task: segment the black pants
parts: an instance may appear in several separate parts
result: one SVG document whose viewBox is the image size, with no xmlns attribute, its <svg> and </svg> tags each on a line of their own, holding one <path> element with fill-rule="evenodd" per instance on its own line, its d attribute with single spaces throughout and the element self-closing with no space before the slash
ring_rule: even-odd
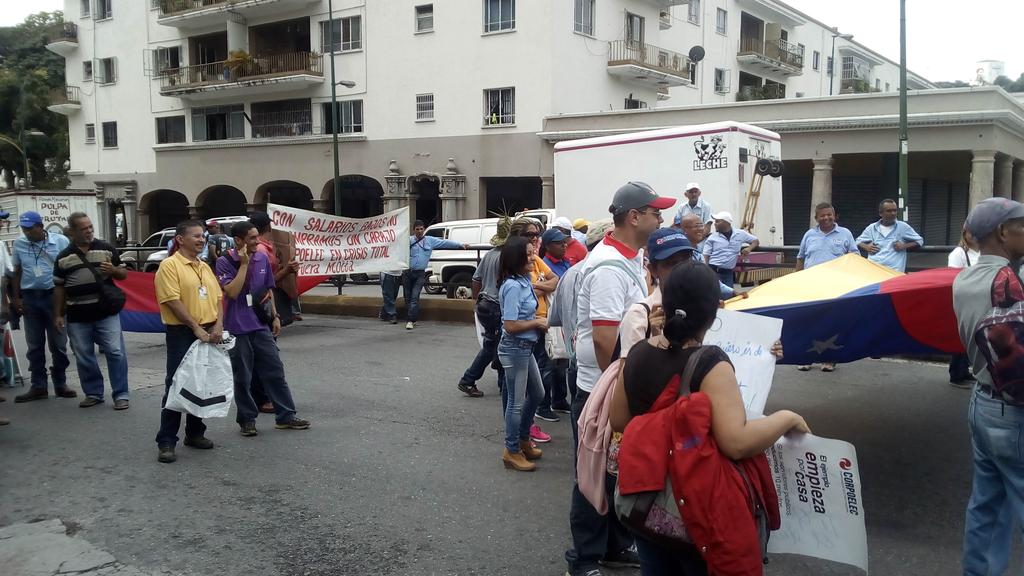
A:
<svg viewBox="0 0 1024 576">
<path fill-rule="evenodd" d="M 961 382 L 968 381 L 973 379 L 969 358 L 965 353 L 952 356 L 949 366 L 949 370 L 950 382 Z"/>
<path fill-rule="evenodd" d="M 494 363 L 497 356 L 497 346 L 501 336 L 501 328 L 502 324 L 499 304 L 482 298 L 478 302 L 474 310 L 483 330 L 482 345 L 473 361 L 460 380 L 458 384 L 475 385 L 478 380 L 482 378 L 488 366 L 495 367 L 498 374 L 498 384 L 501 389 L 504 379 L 504 370 L 500 363 Z"/>
<path fill-rule="evenodd" d="M 192 330 L 186 326 L 168 325 L 166 329 L 165 338 L 167 358 L 166 366 L 165 391 L 161 405 L 165 404 L 175 373 L 193 342 L 197 340 Z M 160 419 L 160 428 L 155 440 L 159 446 L 168 445 L 172 447 L 176 445 L 179 439 L 177 435 L 180 425 L 182 413 L 162 408 Z M 187 438 L 196 438 L 204 436 L 206 427 L 202 419 L 187 413 L 185 432 Z"/>
</svg>

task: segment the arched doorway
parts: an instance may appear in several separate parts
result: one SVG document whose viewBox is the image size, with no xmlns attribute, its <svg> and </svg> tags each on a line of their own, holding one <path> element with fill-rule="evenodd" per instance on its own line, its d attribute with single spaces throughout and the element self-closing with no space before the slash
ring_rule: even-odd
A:
<svg viewBox="0 0 1024 576">
<path fill-rule="evenodd" d="M 307 210 L 313 210 L 313 198 L 310 190 L 307 186 L 292 181 L 283 180 L 269 182 L 262 185 L 257 189 L 253 203 L 265 210 L 267 204 L 271 203 L 286 206 Z"/>
<path fill-rule="evenodd" d="M 351 218 L 365 218 L 381 214 L 383 210 L 382 202 L 383 188 L 378 181 L 368 176 L 353 174 L 339 176 L 341 196 L 341 211 L 338 215 Z M 324 205 L 324 212 L 334 214 L 335 210 L 333 179 L 324 184 L 321 195 Z"/>
<path fill-rule="evenodd" d="M 148 192 L 141 197 L 138 210 L 143 215 L 147 216 L 148 220 L 141 220 L 147 224 L 148 228 L 142 230 L 140 241 L 152 234 L 166 228 L 174 227 L 180 222 L 189 218 L 189 203 L 187 197 L 183 194 L 174 190 L 162 189 Z"/>
<path fill-rule="evenodd" d="M 409 193 L 417 196 L 415 218 L 422 221 L 428 226 L 441 220 L 442 211 L 440 197 L 440 180 L 438 176 L 431 174 L 419 174 L 409 177 Z"/>
<path fill-rule="evenodd" d="M 199 195 L 196 202 L 198 216 L 203 219 L 228 216 L 247 216 L 246 198 L 243 192 L 233 186 L 225 185 L 217 185 L 208 188 Z"/>
</svg>

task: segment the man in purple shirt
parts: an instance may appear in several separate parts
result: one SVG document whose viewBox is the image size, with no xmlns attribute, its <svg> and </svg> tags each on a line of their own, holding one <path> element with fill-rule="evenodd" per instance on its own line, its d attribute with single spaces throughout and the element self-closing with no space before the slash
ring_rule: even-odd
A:
<svg viewBox="0 0 1024 576">
<path fill-rule="evenodd" d="M 237 418 L 243 436 L 254 436 L 258 434 L 255 423 L 259 410 L 252 396 L 251 387 L 254 372 L 258 373 L 275 410 L 275 428 L 285 430 L 301 430 L 310 428 L 310 422 L 298 418 L 275 340 L 282 327 L 273 304 L 274 279 L 268 255 L 258 251 L 259 235 L 252 222 L 236 222 L 231 228 L 235 249 L 228 250 L 217 260 L 216 275 L 223 289 L 225 302 L 224 329 L 235 338 L 235 344 L 230 353 L 233 371 Z"/>
</svg>

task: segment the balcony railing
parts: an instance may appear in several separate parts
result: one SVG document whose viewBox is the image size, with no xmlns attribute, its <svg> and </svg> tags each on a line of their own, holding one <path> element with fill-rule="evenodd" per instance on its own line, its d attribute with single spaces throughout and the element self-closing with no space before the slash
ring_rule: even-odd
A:
<svg viewBox="0 0 1024 576">
<path fill-rule="evenodd" d="M 868 79 L 853 77 L 849 78 L 843 78 L 841 82 L 840 93 L 846 94 L 855 93 L 870 93 L 881 92 L 881 90 L 872 86 Z"/>
<path fill-rule="evenodd" d="M 763 86 L 741 86 L 737 94 L 737 101 L 751 101 L 762 100 L 781 99 L 785 98 L 785 86 L 780 84 L 767 84 Z"/>
<path fill-rule="evenodd" d="M 61 25 L 56 26 L 48 32 L 47 37 L 48 44 L 49 43 L 64 41 L 78 43 L 78 25 L 72 22 L 66 22 Z"/>
<path fill-rule="evenodd" d="M 69 104 L 80 104 L 80 88 L 77 86 L 68 86 L 52 91 L 50 95 L 50 105 Z"/>
<path fill-rule="evenodd" d="M 160 12 L 162 16 L 172 15 L 213 6 L 227 4 L 232 0 L 160 0 Z"/>
<path fill-rule="evenodd" d="M 162 92 L 186 87 L 199 87 L 209 85 L 224 84 L 296 74 L 308 74 L 322 76 L 322 55 L 314 52 L 298 52 L 291 53 L 257 56 L 163 70 L 159 72 Z"/>
<path fill-rule="evenodd" d="M 685 78 L 689 78 L 689 58 L 685 55 L 658 47 L 653 45 L 636 42 L 619 40 L 610 42 L 608 66 L 624 65 L 629 64 L 655 70 L 664 73 Z"/>
<path fill-rule="evenodd" d="M 757 37 L 743 37 L 740 41 L 739 55 L 755 54 L 798 69 L 802 69 L 804 65 L 804 50 L 802 46 L 780 39 L 766 42 Z"/>
<path fill-rule="evenodd" d="M 302 110 L 252 113 L 252 138 L 277 138 L 309 135 L 313 134 L 312 114 L 310 109 Z"/>
</svg>

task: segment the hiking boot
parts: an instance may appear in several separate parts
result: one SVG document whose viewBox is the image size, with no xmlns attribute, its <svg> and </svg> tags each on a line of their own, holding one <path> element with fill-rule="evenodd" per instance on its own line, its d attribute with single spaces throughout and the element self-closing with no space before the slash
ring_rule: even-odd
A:
<svg viewBox="0 0 1024 576">
<path fill-rule="evenodd" d="M 571 408 L 569 404 L 553 404 L 551 408 L 553 412 L 567 414 L 571 414 Z"/>
<path fill-rule="evenodd" d="M 77 392 L 71 389 L 66 387 L 62 387 L 55 390 L 55 396 L 61 398 L 73 398 L 77 397 Z"/>
<path fill-rule="evenodd" d="M 275 423 L 275 428 L 281 430 L 307 430 L 311 425 L 309 421 L 293 417 L 292 419 L 284 422 Z"/>
<path fill-rule="evenodd" d="M 459 383 L 457 388 L 468 396 L 473 397 L 481 397 L 485 394 L 477 388 L 475 384 L 467 384 Z"/>
<path fill-rule="evenodd" d="M 162 463 L 172 463 L 176 461 L 175 450 L 173 446 L 169 445 L 162 445 L 158 447 L 158 461 Z"/>
<path fill-rule="evenodd" d="M 125 410 L 129 408 L 129 399 L 119 399 L 114 401 L 113 409 L 118 411 Z"/>
<path fill-rule="evenodd" d="M 23 403 L 33 401 L 35 400 L 48 399 L 49 395 L 46 389 L 32 388 L 28 391 L 15 397 L 15 403 Z"/>
<path fill-rule="evenodd" d="M 541 449 L 537 448 L 533 442 L 528 440 L 520 440 L 519 445 L 521 453 L 525 456 L 527 460 L 536 460 L 541 458 L 543 453 Z"/>
<path fill-rule="evenodd" d="M 510 453 L 507 448 L 504 451 L 502 458 L 505 468 L 512 469 L 519 471 L 533 471 L 536 469 L 536 465 L 528 461 L 522 452 Z"/>
<path fill-rule="evenodd" d="M 241 433 L 242 436 L 249 437 L 258 435 L 258 431 L 255 425 L 255 422 L 246 422 L 241 424 L 240 423 Z"/>
<path fill-rule="evenodd" d="M 551 409 L 542 409 L 537 409 L 536 417 L 542 420 L 550 422 L 558 422 L 560 419 L 558 415 L 554 413 Z"/>
<path fill-rule="evenodd" d="M 613 554 L 608 554 L 602 559 L 598 561 L 600 565 L 611 568 L 624 568 L 629 567 L 636 568 L 640 568 L 640 560 L 637 552 L 635 546 L 634 546 Z"/>
<path fill-rule="evenodd" d="M 206 450 L 214 448 L 214 443 L 204 436 L 191 438 L 187 436 L 184 441 L 184 445 L 193 448 Z"/>
<path fill-rule="evenodd" d="M 79 408 L 87 408 L 95 406 L 104 402 L 102 400 L 92 397 L 86 396 L 79 404 Z"/>
<path fill-rule="evenodd" d="M 530 429 L 530 439 L 537 443 L 546 443 L 551 441 L 551 436 L 545 433 L 535 424 L 533 424 Z"/>
</svg>

